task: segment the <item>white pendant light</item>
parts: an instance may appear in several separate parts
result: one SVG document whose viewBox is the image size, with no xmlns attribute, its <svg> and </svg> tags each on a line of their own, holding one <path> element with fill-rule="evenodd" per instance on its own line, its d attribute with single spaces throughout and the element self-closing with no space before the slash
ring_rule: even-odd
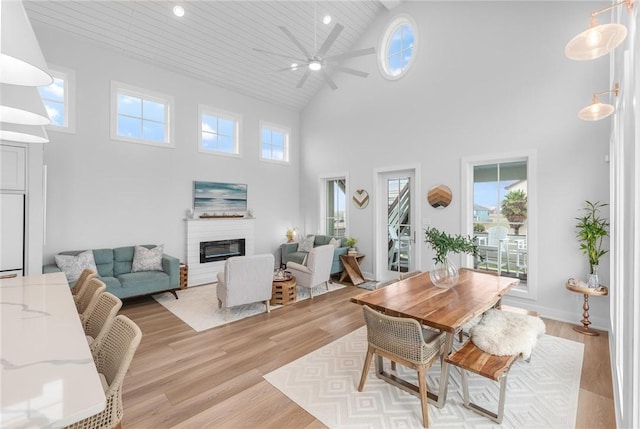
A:
<svg viewBox="0 0 640 429">
<path fill-rule="evenodd" d="M 51 123 L 49 117 L 38 90 L 36 87 L 28 87 L 5 84 L 0 84 L 0 122 L 4 122 L 27 125 L 47 125 Z"/>
<path fill-rule="evenodd" d="M 0 4 L 1 23 L 0 48 L 0 82 L 18 85 L 31 86 L 42 86 L 51 84 L 54 78 L 49 74 L 47 65 L 21 0 L 2 0 Z"/>
<path fill-rule="evenodd" d="M 598 97 L 605 94 L 612 93 L 617 96 L 619 92 L 619 85 L 617 82 L 612 90 L 595 93 L 593 96 L 591 104 L 585 107 L 578 112 L 578 117 L 583 120 L 588 121 L 595 121 L 603 119 L 611 115 L 615 110 L 614 106 L 612 105 L 600 102 Z"/>
<path fill-rule="evenodd" d="M 0 140 L 27 143 L 45 143 L 49 142 L 48 136 L 43 126 L 37 126 L 6 123 L 0 123 Z"/>
<path fill-rule="evenodd" d="M 591 13 L 591 19 L 588 28 L 573 38 L 565 47 L 565 54 L 569 59 L 578 60 L 588 60 L 598 58 L 607 54 L 612 51 L 624 41 L 627 35 L 627 28 L 623 25 L 615 23 L 604 24 L 599 25 L 596 16 L 615 7 L 625 4 L 630 12 L 633 6 L 633 0 L 623 0 L 623 1 L 600 10 Z"/>
</svg>

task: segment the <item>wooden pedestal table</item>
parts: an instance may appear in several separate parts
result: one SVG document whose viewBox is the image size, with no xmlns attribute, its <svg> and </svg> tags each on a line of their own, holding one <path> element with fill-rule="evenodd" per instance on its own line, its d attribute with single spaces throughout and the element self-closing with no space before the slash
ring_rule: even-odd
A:
<svg viewBox="0 0 640 429">
<path fill-rule="evenodd" d="M 355 286 L 356 286 L 365 282 L 364 276 L 361 270 L 360 265 L 365 256 L 364 254 L 347 254 L 339 256 L 343 264 L 344 268 L 343 272 L 340 278 L 341 283 L 348 277 L 348 280 Z"/>
<path fill-rule="evenodd" d="M 297 286 L 296 279 L 293 275 L 289 278 L 284 280 L 274 280 L 272 284 L 272 297 L 270 301 L 270 305 L 287 305 L 296 302 L 297 296 Z"/>
<path fill-rule="evenodd" d="M 598 336 L 599 332 L 589 328 L 590 323 L 589 316 L 589 295 L 600 296 L 606 296 L 608 293 L 608 288 L 604 286 L 600 286 L 596 288 L 581 287 L 571 279 L 566 284 L 567 289 L 573 292 L 584 294 L 583 314 L 583 318 L 581 321 L 584 326 L 574 326 L 572 330 L 587 335 L 594 336 Z"/>
</svg>

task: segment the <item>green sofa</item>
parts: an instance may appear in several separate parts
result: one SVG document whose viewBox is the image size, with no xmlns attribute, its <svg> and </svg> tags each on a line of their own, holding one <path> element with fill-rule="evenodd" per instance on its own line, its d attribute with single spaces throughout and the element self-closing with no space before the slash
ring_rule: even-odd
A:
<svg viewBox="0 0 640 429">
<path fill-rule="evenodd" d="M 331 274 L 339 273 L 343 271 L 343 265 L 340 259 L 340 256 L 346 254 L 348 250 L 348 247 L 346 243 L 346 238 L 342 237 L 335 237 L 324 235 L 315 235 L 313 247 L 317 247 L 323 245 L 327 245 L 332 238 L 339 238 L 341 241 L 340 247 L 335 248 L 332 263 Z M 281 260 L 283 265 L 290 261 L 303 264 L 308 252 L 298 250 L 299 243 L 295 242 L 291 243 L 285 243 L 281 245 Z"/>
<path fill-rule="evenodd" d="M 131 272 L 134 253 L 134 246 L 127 246 L 110 249 L 92 249 L 99 278 L 107 285 L 107 291 L 120 298 L 126 298 L 151 294 L 167 291 L 172 293 L 177 298 L 176 290 L 180 289 L 179 282 L 180 275 L 179 270 L 179 259 L 165 254 L 162 257 L 162 265 L 163 271 L 153 271 Z M 43 273 L 59 272 L 63 271 L 54 263 L 43 267 Z M 66 251 L 59 254 L 75 256 L 84 251 Z M 155 245 L 143 245 L 150 250 Z"/>
</svg>

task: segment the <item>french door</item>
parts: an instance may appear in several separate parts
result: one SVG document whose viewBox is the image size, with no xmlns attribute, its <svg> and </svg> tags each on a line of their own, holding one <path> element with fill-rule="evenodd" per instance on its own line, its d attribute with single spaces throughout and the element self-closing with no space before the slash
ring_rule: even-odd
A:
<svg viewBox="0 0 640 429">
<path fill-rule="evenodd" d="M 416 233 L 415 229 L 416 217 L 414 208 L 415 194 L 415 175 L 413 169 L 380 173 L 378 177 L 379 188 L 378 223 L 378 250 L 378 276 L 380 280 L 398 279 L 401 273 L 405 273 L 414 269 L 415 263 L 415 243 Z"/>
</svg>

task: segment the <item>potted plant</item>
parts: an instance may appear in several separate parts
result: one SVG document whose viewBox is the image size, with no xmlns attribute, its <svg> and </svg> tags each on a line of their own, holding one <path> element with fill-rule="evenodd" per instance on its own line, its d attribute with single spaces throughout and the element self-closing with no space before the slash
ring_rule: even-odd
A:
<svg viewBox="0 0 640 429">
<path fill-rule="evenodd" d="M 435 252 L 434 261 L 434 268 L 430 272 L 430 277 L 434 285 L 441 287 L 451 287 L 458 281 L 458 270 L 448 257 L 448 253 L 456 253 L 477 254 L 478 246 L 476 241 L 472 236 L 451 235 L 432 227 L 425 229 L 425 242 L 428 243 Z"/>
<path fill-rule="evenodd" d="M 508 220 L 516 235 L 519 235 L 519 230 L 527 216 L 527 198 L 526 193 L 522 190 L 513 190 L 507 193 L 501 204 L 501 212 Z"/>
<path fill-rule="evenodd" d="M 348 252 L 356 252 L 355 244 L 358 242 L 357 238 L 353 237 L 348 237 L 346 240 L 347 246 L 349 247 Z"/>
<path fill-rule="evenodd" d="M 608 220 L 599 216 L 599 210 L 608 205 L 600 202 L 591 202 L 587 200 L 584 207 L 581 210 L 585 212 L 584 216 L 575 218 L 579 222 L 576 224 L 577 234 L 583 254 L 587 255 L 589 261 L 590 273 L 587 283 L 588 287 L 599 287 L 598 273 L 599 259 L 609 251 L 602 248 L 602 244 L 603 238 L 608 236 L 608 230 L 609 224 Z"/>
</svg>

